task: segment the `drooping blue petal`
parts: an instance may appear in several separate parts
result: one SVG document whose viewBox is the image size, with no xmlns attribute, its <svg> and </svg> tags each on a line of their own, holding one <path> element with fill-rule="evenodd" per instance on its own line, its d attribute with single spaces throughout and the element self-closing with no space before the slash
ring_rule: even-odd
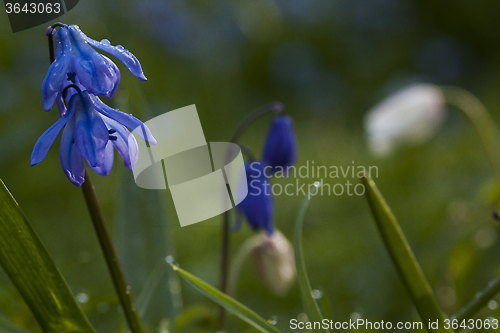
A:
<svg viewBox="0 0 500 333">
<path fill-rule="evenodd" d="M 60 118 L 47 130 L 43 133 L 37 141 L 32 152 L 31 159 L 31 167 L 41 162 L 46 156 L 49 150 L 52 145 L 58 134 L 64 126 L 74 114 L 74 108 L 69 110 L 64 116 Z"/>
<path fill-rule="evenodd" d="M 99 42 L 88 37 L 84 35 L 85 40 L 92 46 L 108 53 L 114 56 L 124 64 L 131 73 L 133 75 L 143 81 L 147 80 L 143 72 L 139 61 L 130 51 L 126 50 L 123 46 L 119 45 L 115 46 L 111 45 L 109 40 L 104 39 Z"/>
<path fill-rule="evenodd" d="M 237 207 L 245 216 L 251 227 L 255 230 L 266 230 L 268 234 L 272 234 L 274 231 L 273 217 L 274 211 L 274 206 L 271 191 L 270 181 L 266 177 L 264 173 L 264 165 L 260 162 L 255 162 L 251 163 L 246 163 L 246 170 L 248 186 L 248 195 Z"/>
<path fill-rule="evenodd" d="M 68 25 L 69 34 L 72 45 L 72 51 L 71 64 L 72 68 L 87 91 L 96 95 L 109 95 L 115 88 L 119 79 L 119 75 L 117 76 L 114 66 L 109 65 L 110 60 L 93 49 L 85 40 L 84 35 L 76 25 Z"/>
<path fill-rule="evenodd" d="M 75 107 L 75 116 L 76 120 L 74 137 L 76 145 L 82 154 L 88 161 L 91 166 L 100 166 L 104 163 L 105 155 L 105 148 L 109 138 L 108 131 L 101 117 L 92 107 L 88 100 L 86 91 L 73 95 L 69 102 L 69 108 Z"/>
<path fill-rule="evenodd" d="M 54 103 L 57 94 L 60 90 L 62 84 L 66 77 L 66 73 L 71 62 L 72 54 L 72 45 L 69 36 L 67 27 L 62 27 L 55 33 L 56 51 L 56 59 L 50 66 L 42 84 L 42 95 L 44 110 L 49 111 Z"/>
<path fill-rule="evenodd" d="M 129 130 L 128 130 L 122 125 L 116 121 L 103 115 L 101 115 L 108 129 L 108 132 L 110 136 L 110 141 L 117 150 L 121 156 L 125 164 L 129 169 L 133 171 L 138 158 L 138 146 L 135 138 Z"/>
<path fill-rule="evenodd" d="M 105 155 L 104 162 L 100 165 L 102 166 L 90 166 L 93 171 L 102 176 L 108 176 L 113 166 L 114 158 L 114 150 L 113 146 L 110 141 L 106 144 L 105 151 Z"/>
<path fill-rule="evenodd" d="M 107 57 L 103 55 L 101 56 L 108 62 L 108 66 L 115 72 L 115 82 L 114 86 L 112 90 L 106 94 L 104 96 L 110 99 L 112 98 L 114 94 L 117 89 L 120 82 L 120 72 L 117 66 Z"/>
<path fill-rule="evenodd" d="M 120 111 L 120 110 L 111 108 L 105 104 L 96 96 L 90 94 L 88 95 L 93 106 L 97 111 L 109 118 L 113 119 L 119 123 L 129 128 L 129 129 L 134 130 L 140 126 L 140 130 L 136 131 L 139 136 L 150 143 L 156 146 L 156 141 L 149 129 L 149 128 L 138 119 L 131 115 Z"/>
<path fill-rule="evenodd" d="M 262 158 L 264 165 L 271 166 L 274 172 L 278 168 L 283 169 L 286 173 L 287 167 L 291 166 L 295 163 L 297 156 L 297 145 L 293 127 L 293 122 L 290 116 L 284 115 L 277 115 L 274 119 L 270 127 L 264 146 Z"/>
<path fill-rule="evenodd" d="M 61 117 L 63 117 L 67 112 L 67 108 L 65 104 L 61 93 L 57 93 L 56 100 Z"/>
<path fill-rule="evenodd" d="M 84 181 L 85 168 L 84 159 L 80 151 L 76 146 L 74 139 L 75 117 L 72 117 L 64 129 L 61 139 L 60 152 L 60 161 L 63 171 L 69 180 L 76 186 L 81 186 Z"/>
</svg>

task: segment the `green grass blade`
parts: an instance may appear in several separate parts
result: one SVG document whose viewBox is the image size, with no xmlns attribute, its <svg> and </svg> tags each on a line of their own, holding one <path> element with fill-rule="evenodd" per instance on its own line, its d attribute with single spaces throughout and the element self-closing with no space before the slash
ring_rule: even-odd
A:
<svg viewBox="0 0 500 333">
<path fill-rule="evenodd" d="M 396 268 L 403 283 L 408 291 L 419 314 L 425 327 L 430 319 L 434 321 L 438 319 L 440 324 L 438 329 L 430 330 L 434 332 L 453 332 L 451 329 L 447 330 L 443 328 L 444 319 L 446 318 L 439 305 L 401 229 L 390 209 L 376 186 L 374 181 L 364 177 L 362 180 L 366 190 L 365 194 L 375 221 L 385 246 Z"/>
<path fill-rule="evenodd" d="M 303 254 L 302 241 L 302 229 L 305 215 L 310 199 L 309 195 L 302 203 L 296 219 L 293 243 L 295 256 L 295 261 L 297 273 L 297 277 L 305 311 L 308 317 L 309 321 L 316 322 L 321 322 L 323 319 L 318 305 L 312 294 L 312 290 L 307 273 Z M 328 330 L 320 330 L 324 331 L 328 332 Z"/>
<path fill-rule="evenodd" d="M 484 307 L 488 304 L 489 301 L 499 294 L 500 290 L 500 276 L 490 282 L 484 290 L 477 293 L 474 298 L 455 314 L 451 317 L 458 320 L 458 322 L 462 322 L 465 318 L 467 320 L 474 318 L 477 313 Z"/>
<path fill-rule="evenodd" d="M 29 307 L 44 332 L 65 333 L 75 332 L 88 333 L 95 332 L 82 311 L 61 274 L 45 248 L 26 218 L 17 203 L 0 179 L 0 264 L 7 274 Z"/>
<path fill-rule="evenodd" d="M 217 289 L 191 274 L 175 265 L 171 264 L 172 268 L 179 273 L 181 277 L 203 294 L 239 318 L 257 329 L 261 332 L 270 332 L 279 333 L 280 331 L 276 327 L 253 311 L 234 299 L 223 293 Z"/>
</svg>

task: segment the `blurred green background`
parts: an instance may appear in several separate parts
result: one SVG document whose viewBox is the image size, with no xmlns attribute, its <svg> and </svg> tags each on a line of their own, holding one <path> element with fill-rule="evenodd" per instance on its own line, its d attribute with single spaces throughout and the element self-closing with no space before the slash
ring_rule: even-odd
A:
<svg viewBox="0 0 500 333">
<path fill-rule="evenodd" d="M 500 273 L 498 223 L 490 214 L 498 203 L 491 200 L 494 189 L 493 173 L 478 136 L 468 119 L 455 108 L 448 108 L 447 120 L 433 140 L 416 148 L 401 149 L 387 159 L 375 159 L 367 149 L 363 125 L 363 114 L 389 93 L 413 81 L 458 85 L 473 92 L 483 101 L 498 124 L 500 96 L 500 45 L 498 41 L 500 2 L 493 1 L 301 0 L 180 1 L 111 1 L 83 0 L 59 21 L 76 24 L 91 38 L 123 45 L 138 57 L 149 81 L 140 83 L 117 61 L 123 77 L 114 99 L 105 102 L 145 120 L 180 107 L 196 103 L 207 141 L 227 141 L 243 118 L 255 108 L 278 99 L 294 119 L 299 148 L 298 167 L 309 161 L 325 166 L 374 165 L 380 170 L 376 182 L 399 221 L 446 313 L 453 314 Z M 0 175 L 27 215 L 98 332 L 115 332 L 124 325 L 117 315 L 116 298 L 79 189 L 66 180 L 59 164 L 58 139 L 44 161 L 33 168 L 29 165 L 31 150 L 38 137 L 59 118 L 57 111 L 43 112 L 40 87 L 49 64 L 44 25 L 14 34 L 10 30 L 6 13 L 0 17 Z M 144 290 L 158 276 L 159 284 L 154 288 L 147 321 L 152 332 L 158 332 L 159 318 L 172 318 L 173 309 L 201 306 L 216 314 L 216 306 L 187 285 L 181 283 L 160 262 L 169 254 L 185 269 L 218 287 L 221 217 L 181 228 L 167 192 L 142 191 L 134 185 L 131 173 L 117 157 L 110 177 L 91 176 L 115 238 L 135 298 L 144 297 Z M 357 316 L 373 321 L 410 321 L 419 320 L 380 240 L 363 196 L 331 196 L 315 197 L 307 213 L 304 230 L 305 257 L 312 286 L 330 300 L 333 320 L 344 321 Z M 245 263 L 236 298 L 266 318 L 277 317 L 277 327 L 289 332 L 289 321 L 303 312 L 296 284 L 285 297 L 277 298 L 257 279 L 250 262 Z M 7 277 L 0 271 L 0 317 L 36 332 L 40 329 Z M 290 240 L 301 197 L 276 196 L 275 224 Z M 270 117 L 258 120 L 241 140 L 259 155 Z M 232 237 L 232 253 L 253 233 L 246 224 Z M 479 316 L 500 318 L 497 302 L 493 302 Z M 230 316 L 228 332 L 241 332 L 248 326 Z M 210 330 L 210 316 L 201 316 L 196 325 Z"/>
</svg>

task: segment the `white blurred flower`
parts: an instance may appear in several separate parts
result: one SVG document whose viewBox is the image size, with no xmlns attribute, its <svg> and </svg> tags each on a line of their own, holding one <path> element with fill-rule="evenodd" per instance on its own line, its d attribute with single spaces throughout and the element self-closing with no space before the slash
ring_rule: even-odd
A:
<svg viewBox="0 0 500 333">
<path fill-rule="evenodd" d="M 296 274 L 293 248 L 290 243 L 278 230 L 272 234 L 262 233 L 256 236 L 258 239 L 257 245 L 253 248 L 252 255 L 255 270 L 257 275 L 270 290 L 278 296 L 284 296 L 288 291 L 295 278 Z"/>
<path fill-rule="evenodd" d="M 418 144 L 423 142 L 431 137 L 442 123 L 445 117 L 444 98 L 442 91 L 438 86 L 430 84 L 415 84 L 398 91 L 385 99 L 369 111 L 365 118 L 365 127 L 368 137 L 369 147 L 374 154 L 380 156 L 387 156 L 398 146 L 405 144 Z"/>
</svg>

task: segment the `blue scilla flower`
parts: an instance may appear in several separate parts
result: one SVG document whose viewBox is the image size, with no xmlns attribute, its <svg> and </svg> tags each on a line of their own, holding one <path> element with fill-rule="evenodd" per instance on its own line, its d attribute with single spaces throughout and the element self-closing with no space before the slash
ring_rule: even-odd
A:
<svg viewBox="0 0 500 333">
<path fill-rule="evenodd" d="M 46 111 L 50 110 L 56 100 L 61 107 L 62 93 L 65 85 L 72 84 L 78 84 L 90 94 L 101 95 L 111 99 L 116 90 L 120 81 L 120 72 L 116 65 L 107 57 L 97 52 L 94 48 L 107 52 L 122 62 L 132 74 L 143 81 L 147 80 L 143 73 L 140 63 L 134 55 L 120 45 L 112 46 L 108 40 L 104 39 L 99 42 L 86 36 L 77 25 L 64 25 L 55 32 L 56 52 L 56 59 L 50 66 L 42 85 L 43 106 Z"/>
<path fill-rule="evenodd" d="M 297 156 L 297 145 L 291 117 L 282 114 L 276 116 L 273 120 L 270 127 L 264 144 L 262 160 L 265 165 L 271 167 L 274 172 L 278 169 L 286 170 L 287 167 L 291 166 L 295 163 Z"/>
<path fill-rule="evenodd" d="M 274 212 L 274 205 L 269 181 L 264 172 L 264 165 L 260 162 L 245 163 L 248 187 L 248 196 L 237 206 L 239 211 L 243 213 L 253 230 L 264 230 L 269 234 L 273 234 L 274 230 L 273 218 Z"/>
<path fill-rule="evenodd" d="M 74 90 L 69 100 L 67 109 L 58 121 L 42 134 L 36 143 L 31 156 L 31 166 L 36 165 L 44 159 L 60 131 L 65 127 L 61 138 L 60 153 L 60 162 L 63 170 L 69 180 L 77 186 L 81 186 L 84 181 L 85 166 L 84 159 L 95 172 L 103 176 L 107 176 L 113 166 L 114 148 L 118 151 L 127 167 L 133 171 L 138 157 L 138 148 L 136 140 L 126 127 L 133 129 L 139 128 L 137 134 L 142 138 L 152 144 L 157 144 L 150 131 L 141 121 L 131 115 L 112 108 L 103 103 L 98 97 L 85 91 L 81 91 L 77 86 L 70 86 L 67 90 Z"/>
</svg>

